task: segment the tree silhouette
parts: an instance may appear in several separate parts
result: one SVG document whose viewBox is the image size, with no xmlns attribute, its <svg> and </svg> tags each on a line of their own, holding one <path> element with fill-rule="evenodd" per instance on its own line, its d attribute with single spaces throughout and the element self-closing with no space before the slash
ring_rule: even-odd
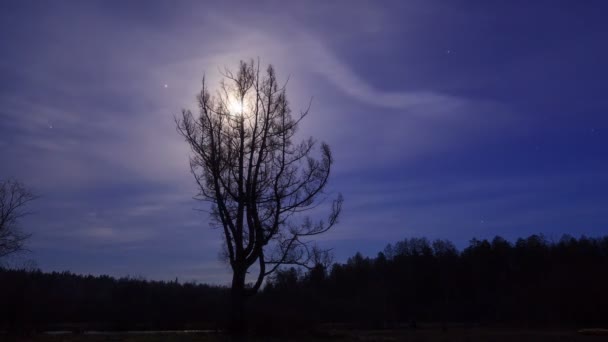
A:
<svg viewBox="0 0 608 342">
<path fill-rule="evenodd" d="M 15 180 L 7 179 L 9 180 L 0 180 L 0 258 L 16 252 L 23 250 L 25 241 L 30 235 L 22 232 L 18 225 L 18 221 L 28 213 L 23 209 L 27 203 L 36 198 L 22 183 Z"/>
<path fill-rule="evenodd" d="M 184 110 L 176 121 L 178 132 L 184 137 L 191 149 L 190 166 L 199 189 L 198 199 L 210 202 L 212 222 L 223 231 L 225 253 L 233 272 L 231 288 L 232 308 L 232 328 L 234 332 L 243 331 L 245 320 L 243 313 L 245 299 L 258 291 L 265 277 L 273 273 L 281 265 L 313 266 L 321 254 L 328 253 L 317 248 L 309 238 L 327 231 L 336 223 L 341 209 L 342 199 L 341 194 L 333 201 L 328 220 L 314 221 L 302 213 L 318 206 L 323 200 L 323 192 L 328 180 L 333 160 L 329 145 L 321 143 L 320 158 L 313 157 L 316 142 L 311 138 L 296 145 L 293 140 L 298 124 L 308 113 L 308 108 L 293 119 L 286 95 L 286 85 L 279 86 L 274 69 L 271 65 L 262 73 L 259 64 L 241 62 L 236 73 L 226 69 L 222 73 L 223 79 L 215 96 L 211 96 L 204 79 L 202 89 L 198 97 L 199 113 L 195 117 L 190 110 Z M 252 267 L 258 273 L 252 285 L 246 286 L 246 275 Z"/>
</svg>

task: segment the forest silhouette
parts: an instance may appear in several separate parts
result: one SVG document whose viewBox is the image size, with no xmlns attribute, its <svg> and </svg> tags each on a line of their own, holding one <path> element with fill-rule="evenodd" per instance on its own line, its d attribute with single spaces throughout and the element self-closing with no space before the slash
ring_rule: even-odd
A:
<svg viewBox="0 0 608 342">
<path fill-rule="evenodd" d="M 261 292 L 246 308 L 252 320 L 249 325 L 255 333 L 309 331 L 329 326 L 368 329 L 414 327 L 429 323 L 438 324 L 446 328 L 456 324 L 475 326 L 570 327 L 600 326 L 608 324 L 608 297 L 604 294 L 608 285 L 608 236 L 597 238 L 563 236 L 559 241 L 549 241 L 542 236 L 534 235 L 511 242 L 499 237 L 489 240 L 473 239 L 461 252 L 448 240 L 429 241 L 425 238 L 410 238 L 390 244 L 375 257 L 365 257 L 358 253 L 344 262 L 326 267 L 320 264 L 307 272 L 294 268 L 286 268 L 269 278 Z M 107 276 L 76 275 L 69 272 L 47 273 L 37 270 L 0 269 L 0 331 L 19 331 L 74 330 L 224 329 L 227 323 L 230 289 L 226 287 L 173 281 L 152 281 L 136 278 L 114 278 Z"/>
</svg>

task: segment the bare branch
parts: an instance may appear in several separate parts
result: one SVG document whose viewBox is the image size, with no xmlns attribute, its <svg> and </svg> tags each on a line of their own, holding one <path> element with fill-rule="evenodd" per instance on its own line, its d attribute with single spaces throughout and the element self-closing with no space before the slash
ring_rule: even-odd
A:
<svg viewBox="0 0 608 342">
<path fill-rule="evenodd" d="M 29 191 L 23 184 L 15 180 L 10 179 L 6 180 L 0 180 L 0 258 L 10 254 L 25 250 L 24 243 L 32 234 L 23 233 L 18 225 L 19 220 L 30 213 L 24 210 L 27 204 L 37 198 L 34 194 Z"/>
</svg>

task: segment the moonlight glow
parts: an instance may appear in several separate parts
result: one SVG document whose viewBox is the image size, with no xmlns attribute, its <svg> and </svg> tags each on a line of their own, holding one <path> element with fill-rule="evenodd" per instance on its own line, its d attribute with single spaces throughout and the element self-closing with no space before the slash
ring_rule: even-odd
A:
<svg viewBox="0 0 608 342">
<path fill-rule="evenodd" d="M 243 115 L 244 103 L 239 100 L 232 98 L 228 101 L 228 110 L 231 115 Z"/>
</svg>

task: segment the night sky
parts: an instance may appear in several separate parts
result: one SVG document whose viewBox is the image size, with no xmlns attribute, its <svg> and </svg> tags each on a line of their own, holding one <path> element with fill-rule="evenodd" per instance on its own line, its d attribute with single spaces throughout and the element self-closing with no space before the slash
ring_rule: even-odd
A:
<svg viewBox="0 0 608 342">
<path fill-rule="evenodd" d="M 331 145 L 336 160 L 328 191 L 346 198 L 339 226 L 318 239 L 323 246 L 332 248 L 339 263 L 358 251 L 372 257 L 387 244 L 408 237 L 446 238 L 463 249 L 471 238 L 491 238 L 497 234 L 509 239 L 541 233 L 555 241 L 563 234 L 596 236 L 608 234 L 608 87 L 608 2 L 602 1 L 344 1 L 244 2 L 62 1 L 2 1 L 0 7 L 0 178 L 17 177 L 41 197 L 30 208 L 34 213 L 20 223 L 31 234 L 29 251 L 8 261 L 16 265 L 32 260 L 43 270 L 192 281 L 226 284 L 230 269 L 220 258 L 221 232 L 210 228 L 205 206 L 191 199 L 198 192 L 188 166 L 189 148 L 176 131 L 174 117 L 183 108 L 196 109 L 195 97 L 204 74 L 214 89 L 220 78 L 217 68 L 236 67 L 240 59 L 260 58 L 262 64 L 272 63 L 283 82 L 289 75 L 288 95 L 293 111 L 305 108 L 313 97 L 311 112 L 299 129 L 300 137 L 312 136 Z"/>
</svg>

